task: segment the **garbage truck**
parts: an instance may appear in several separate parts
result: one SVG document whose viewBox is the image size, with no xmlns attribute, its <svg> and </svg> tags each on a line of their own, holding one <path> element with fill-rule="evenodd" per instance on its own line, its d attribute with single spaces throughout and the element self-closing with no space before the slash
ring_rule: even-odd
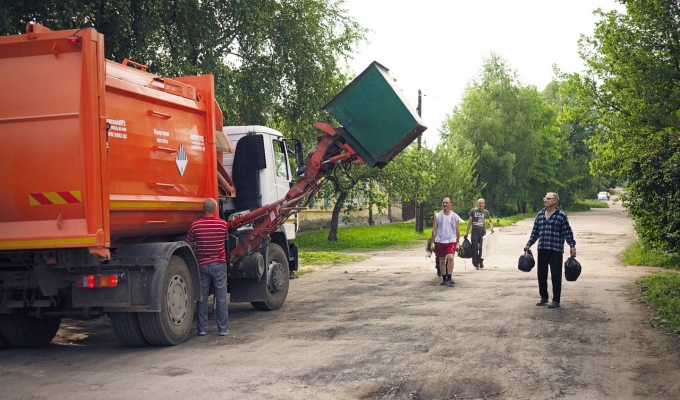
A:
<svg viewBox="0 0 680 400">
<path fill-rule="evenodd" d="M 25 34 L 0 37 L 0 173 L 0 348 L 45 346 L 53 340 L 63 319 L 92 319 L 108 316 L 117 339 L 127 346 L 178 345 L 186 340 L 193 322 L 196 301 L 201 297 L 199 271 L 193 250 L 184 240 L 190 224 L 202 216 L 202 203 L 207 197 L 217 200 L 219 216 L 229 222 L 229 238 L 225 243 L 231 302 L 249 302 L 259 310 L 276 310 L 284 304 L 289 290 L 289 274 L 298 268 L 298 250 L 294 242 L 297 215 L 304 200 L 318 189 L 336 164 L 357 161 L 380 169 L 427 128 L 395 86 L 387 68 L 375 62 L 323 107 L 341 124 L 315 123 L 320 132 L 316 148 L 304 156 L 300 141 L 286 139 L 279 131 L 263 126 L 224 127 L 211 75 L 164 77 L 149 73 L 146 66 L 128 60 L 118 63 L 104 58 L 104 36 L 93 28 L 53 31 L 38 24 L 28 24 Z"/>
</svg>

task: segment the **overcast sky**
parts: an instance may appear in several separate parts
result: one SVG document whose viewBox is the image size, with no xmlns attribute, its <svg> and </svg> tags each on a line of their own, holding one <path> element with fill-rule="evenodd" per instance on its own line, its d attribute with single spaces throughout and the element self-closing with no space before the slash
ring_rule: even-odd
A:
<svg viewBox="0 0 680 400">
<path fill-rule="evenodd" d="M 429 129 L 423 134 L 426 142 L 431 149 L 438 141 L 438 130 L 445 118 L 461 102 L 465 86 L 479 75 L 483 62 L 493 52 L 502 57 L 518 74 L 522 84 L 536 86 L 540 92 L 553 78 L 552 65 L 556 64 L 563 72 L 582 72 L 583 64 L 578 55 L 577 44 L 580 33 L 592 37 L 597 19 L 591 12 L 599 7 L 606 11 L 616 9 L 622 11 L 626 9 L 614 0 L 427 0 L 405 1 L 383 0 L 345 0 L 344 8 L 364 27 L 373 30 L 367 35 L 370 43 L 362 45 L 350 66 L 358 75 L 374 60 L 389 68 L 392 76 L 413 105 L 417 104 L 418 89 L 423 92 L 422 117 Z"/>
</svg>

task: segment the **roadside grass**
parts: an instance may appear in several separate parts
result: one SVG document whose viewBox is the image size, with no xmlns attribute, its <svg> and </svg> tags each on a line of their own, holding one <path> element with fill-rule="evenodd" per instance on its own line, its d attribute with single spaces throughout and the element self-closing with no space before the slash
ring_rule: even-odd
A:
<svg viewBox="0 0 680 400">
<path fill-rule="evenodd" d="M 657 327 L 661 327 L 668 330 L 674 334 L 680 334 L 680 274 L 670 271 L 657 274 L 649 275 L 638 279 L 636 282 L 639 286 L 644 302 L 652 306 L 654 310 L 654 315 L 650 321 L 651 325 Z"/>
<path fill-rule="evenodd" d="M 680 254 L 663 252 L 645 248 L 640 241 L 636 240 L 627 247 L 622 256 L 622 262 L 626 265 L 648 266 L 661 267 L 668 269 L 680 269 Z"/>
<path fill-rule="evenodd" d="M 680 274 L 672 271 L 640 277 L 636 282 L 639 287 L 642 300 L 654 309 L 654 315 L 650 321 L 652 326 L 664 328 L 675 334 L 680 334 Z M 625 265 L 653 266 L 676 270 L 680 269 L 680 255 L 645 248 L 640 241 L 635 241 L 628 246 L 622 256 L 622 260 Z"/>
<path fill-rule="evenodd" d="M 580 206 L 583 205 L 589 207 L 586 209 L 582 211 L 587 211 L 588 209 L 597 208 L 609 208 L 609 204 L 603 201 L 591 199 L 587 199 L 589 200 L 583 200 L 575 202 Z M 570 208 L 570 211 L 577 211 L 575 210 L 571 210 Z"/>
<path fill-rule="evenodd" d="M 415 224 L 411 222 L 369 226 L 354 226 L 338 228 L 338 240 L 334 242 L 328 241 L 328 229 L 309 232 L 299 234 L 294 241 L 303 252 L 324 252 L 381 250 L 406 246 L 414 246 L 420 243 L 424 243 L 431 234 L 431 229 L 424 229 L 423 234 L 415 232 Z"/>
</svg>

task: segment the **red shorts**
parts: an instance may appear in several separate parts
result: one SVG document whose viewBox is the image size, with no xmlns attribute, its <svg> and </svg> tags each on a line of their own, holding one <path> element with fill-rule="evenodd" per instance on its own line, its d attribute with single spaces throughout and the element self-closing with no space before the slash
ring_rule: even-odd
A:
<svg viewBox="0 0 680 400">
<path fill-rule="evenodd" d="M 436 256 L 441 258 L 445 257 L 449 254 L 455 254 L 456 250 L 456 245 L 458 244 L 454 242 L 450 243 L 437 243 L 436 241 L 435 246 L 435 254 Z"/>
</svg>

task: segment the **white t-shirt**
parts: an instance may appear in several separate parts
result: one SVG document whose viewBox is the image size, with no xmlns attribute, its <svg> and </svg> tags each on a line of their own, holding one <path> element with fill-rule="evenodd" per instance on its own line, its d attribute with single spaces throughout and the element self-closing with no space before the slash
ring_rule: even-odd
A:
<svg viewBox="0 0 680 400">
<path fill-rule="evenodd" d="M 437 230 L 437 234 L 435 238 L 435 243 L 454 243 L 457 241 L 456 232 L 456 222 L 460 221 L 460 217 L 456 213 L 452 211 L 450 215 L 445 215 L 443 211 L 436 214 L 438 228 Z"/>
</svg>

